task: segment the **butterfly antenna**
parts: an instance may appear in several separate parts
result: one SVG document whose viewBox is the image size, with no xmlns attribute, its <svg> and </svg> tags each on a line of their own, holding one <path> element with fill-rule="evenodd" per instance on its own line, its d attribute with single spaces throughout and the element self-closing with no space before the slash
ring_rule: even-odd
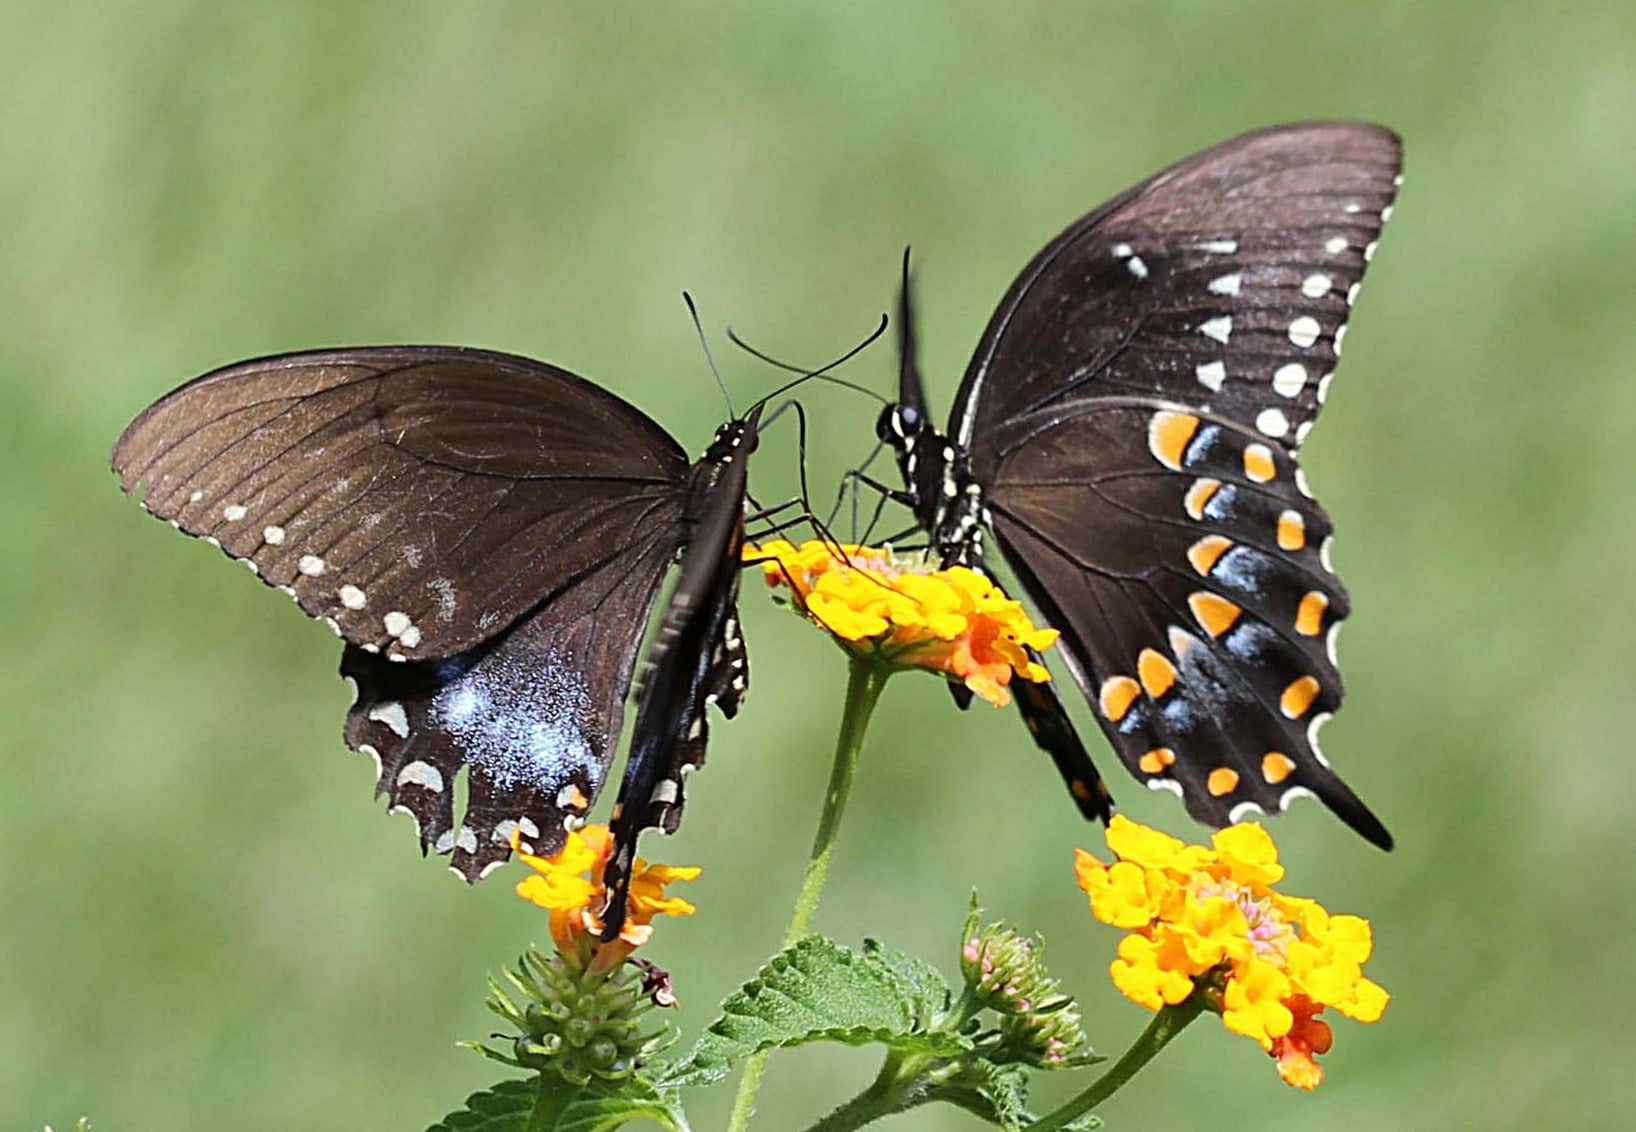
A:
<svg viewBox="0 0 1636 1132">
<path fill-rule="evenodd" d="M 804 377 L 811 377 L 861 393 L 884 405 L 888 400 L 878 393 L 863 386 L 827 372 L 828 367 L 817 371 L 782 361 L 751 345 L 736 333 L 736 329 L 729 324 L 727 334 L 732 343 L 755 358 L 784 371 L 800 374 Z"/>
<path fill-rule="evenodd" d="M 819 369 L 808 371 L 799 371 L 801 376 L 763 396 L 755 404 L 762 405 L 805 382 L 812 379 L 841 381 L 831 377 L 828 372 L 850 360 L 881 337 L 885 332 L 889 323 L 889 317 L 883 313 L 877 326 L 868 336 L 841 356 Z"/>
<path fill-rule="evenodd" d="M 692 319 L 701 347 L 718 385 L 727 403 L 729 416 L 736 420 L 738 418 L 734 408 L 732 398 L 712 354 L 695 302 L 689 293 L 684 290 L 682 296 Z"/>
</svg>

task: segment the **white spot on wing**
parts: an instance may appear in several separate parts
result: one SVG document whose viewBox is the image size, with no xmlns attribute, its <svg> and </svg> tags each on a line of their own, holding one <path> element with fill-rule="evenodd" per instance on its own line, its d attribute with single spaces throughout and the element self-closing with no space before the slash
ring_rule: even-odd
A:
<svg viewBox="0 0 1636 1132">
<path fill-rule="evenodd" d="M 1309 376 L 1304 366 L 1299 363 L 1289 363 L 1280 367 L 1273 375 L 1272 383 L 1274 391 L 1281 396 L 1287 398 L 1296 397 L 1303 389 Z"/>
<path fill-rule="evenodd" d="M 223 516 L 226 521 L 235 522 L 243 519 L 247 514 L 247 508 L 241 505 L 235 504 L 226 504 L 223 509 Z"/>
<path fill-rule="evenodd" d="M 383 626 L 388 634 L 393 637 L 398 637 L 411 626 L 412 622 L 409 616 L 401 611 L 394 610 L 387 613 L 383 618 Z"/>
<path fill-rule="evenodd" d="M 407 738 L 409 734 L 409 725 L 406 713 L 402 703 L 395 701 L 388 701 L 371 707 L 367 716 L 370 720 L 383 723 L 390 730 L 400 738 Z"/>
<path fill-rule="evenodd" d="M 189 503 L 196 503 L 201 501 L 204 496 L 204 492 L 201 490 L 194 490 L 189 497 Z"/>
<path fill-rule="evenodd" d="M 1317 299 L 1327 295 L 1332 288 L 1333 282 L 1329 275 L 1321 273 L 1315 273 L 1306 277 L 1301 284 L 1301 293 L 1309 299 Z"/>
<path fill-rule="evenodd" d="M 1345 237 L 1337 236 L 1329 239 L 1324 246 L 1326 252 L 1333 255 L 1337 255 L 1345 251 L 1348 246 L 1348 242 Z"/>
<path fill-rule="evenodd" d="M 1291 322 L 1288 329 L 1288 336 L 1290 341 L 1299 348 L 1308 348 L 1315 344 L 1321 333 L 1321 327 L 1317 320 L 1309 316 L 1302 315 L 1298 317 Z"/>
<path fill-rule="evenodd" d="M 405 765 L 399 773 L 396 782 L 398 786 L 413 785 L 420 786 L 434 793 L 442 793 L 444 789 L 444 777 L 436 767 L 424 761 L 416 760 Z"/>
<path fill-rule="evenodd" d="M 1232 330 L 1233 322 L 1231 316 L 1220 316 L 1208 320 L 1200 325 L 1197 329 L 1206 336 L 1223 344 L 1228 344 Z"/>
<path fill-rule="evenodd" d="M 1226 375 L 1225 365 L 1222 361 L 1216 360 L 1201 364 L 1196 367 L 1196 376 L 1198 381 L 1213 392 L 1219 392 L 1224 382 Z"/>
<path fill-rule="evenodd" d="M 1276 438 L 1280 438 L 1287 434 L 1289 427 L 1288 419 L 1279 408 L 1269 408 L 1261 412 L 1256 419 L 1256 426 L 1263 434 Z"/>
<path fill-rule="evenodd" d="M 416 648 L 421 641 L 421 631 L 418 626 L 411 625 L 398 636 L 399 645 L 404 648 Z"/>
<path fill-rule="evenodd" d="M 428 584 L 434 594 L 438 607 L 438 618 L 445 622 L 452 621 L 457 605 L 456 590 L 451 580 L 442 576 L 432 578 Z"/>
<path fill-rule="evenodd" d="M 272 546 L 279 546 L 283 544 L 286 537 L 286 533 L 283 527 L 275 525 L 268 525 L 263 528 L 263 538 L 266 543 Z"/>
<path fill-rule="evenodd" d="M 1141 257 L 1137 256 L 1132 256 L 1127 262 L 1127 268 L 1134 277 L 1140 281 L 1146 279 L 1149 273 L 1148 269 Z"/>
<path fill-rule="evenodd" d="M 353 610 L 361 610 L 367 603 L 367 596 L 362 590 L 355 586 L 349 584 L 339 587 L 338 596 L 344 607 Z"/>
<path fill-rule="evenodd" d="M 1208 283 L 1207 288 L 1212 293 L 1228 296 L 1238 296 L 1241 290 L 1242 274 L 1236 272 L 1215 278 Z"/>
<path fill-rule="evenodd" d="M 469 826 L 462 825 L 459 830 L 455 842 L 456 846 L 469 854 L 475 853 L 478 847 L 477 835 Z"/>
<path fill-rule="evenodd" d="M 1153 790 L 1163 790 L 1171 792 L 1179 798 L 1183 796 L 1182 788 L 1179 782 L 1170 778 L 1151 778 L 1146 780 L 1149 788 Z"/>
<path fill-rule="evenodd" d="M 300 573 L 313 577 L 321 576 L 327 570 L 327 565 L 322 558 L 314 555 L 308 554 L 301 557 L 298 561 L 297 567 Z"/>
<path fill-rule="evenodd" d="M 1252 801 L 1244 801 L 1231 808 L 1228 815 L 1230 823 L 1239 823 L 1251 815 L 1265 815 L 1266 811 L 1263 807 Z"/>
<path fill-rule="evenodd" d="M 1307 729 L 1307 738 L 1314 755 L 1320 763 L 1326 767 L 1330 765 L 1320 749 L 1319 734 L 1322 729 L 1333 717 L 1333 713 L 1317 713 L 1311 720 Z"/>
<path fill-rule="evenodd" d="M 1315 798 L 1316 796 L 1311 790 L 1298 786 L 1294 786 L 1285 791 L 1279 798 L 1279 812 L 1286 812 L 1294 801 L 1301 798 Z"/>
<path fill-rule="evenodd" d="M 1215 239 L 1193 245 L 1199 250 L 1210 254 L 1229 255 L 1236 253 L 1238 246 L 1237 240 L 1227 239 Z"/>
</svg>

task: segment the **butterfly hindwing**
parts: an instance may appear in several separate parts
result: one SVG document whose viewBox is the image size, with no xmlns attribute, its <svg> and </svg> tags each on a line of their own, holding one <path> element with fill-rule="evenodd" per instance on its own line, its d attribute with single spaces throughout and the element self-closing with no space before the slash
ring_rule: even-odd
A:
<svg viewBox="0 0 1636 1132">
<path fill-rule="evenodd" d="M 1274 813 L 1302 791 L 1320 796 L 1372 840 L 1390 839 L 1321 758 L 1315 730 L 1339 705 L 1342 687 L 1333 656 L 1333 639 L 1348 609 L 1347 593 L 1327 565 L 1328 516 L 1302 491 L 1293 459 L 1240 425 L 1146 402 L 1105 402 L 1045 427 L 1006 458 L 988 495 L 997 535 L 1032 596 L 1052 606 L 1050 621 L 1064 633 L 1063 649 L 1076 657 L 1074 671 L 1116 750 L 1139 780 L 1180 792 L 1194 816 L 1218 826 L 1255 809 Z M 1123 440 L 1132 434 L 1148 438 L 1138 451 Z"/>
</svg>

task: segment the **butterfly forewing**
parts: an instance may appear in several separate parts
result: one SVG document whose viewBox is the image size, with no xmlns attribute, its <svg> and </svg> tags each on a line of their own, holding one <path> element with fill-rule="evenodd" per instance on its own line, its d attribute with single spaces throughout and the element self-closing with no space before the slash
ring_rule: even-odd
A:
<svg viewBox="0 0 1636 1132">
<path fill-rule="evenodd" d="M 128 493 L 146 484 L 146 509 L 250 564 L 266 583 L 289 590 L 307 614 L 329 620 L 350 643 L 398 658 L 436 658 L 469 650 L 516 620 L 544 596 L 592 567 L 633 530 L 668 530 L 677 538 L 688 460 L 667 434 L 633 407 L 564 370 L 525 358 L 448 347 L 393 347 L 298 354 L 249 362 L 214 372 L 168 395 L 137 418 L 116 444 L 112 463 Z"/>
<path fill-rule="evenodd" d="M 989 472 L 992 449 L 976 440 L 1033 411 L 1114 395 L 1152 395 L 1234 420 L 1290 447 L 1303 439 L 1327 391 L 1353 301 L 1396 191 L 1402 155 L 1397 137 L 1381 127 L 1351 123 L 1312 123 L 1278 127 L 1245 135 L 1186 159 L 1105 205 L 1063 232 L 1023 271 L 994 316 L 966 375 L 950 431 L 970 449 L 980 479 Z"/>
</svg>

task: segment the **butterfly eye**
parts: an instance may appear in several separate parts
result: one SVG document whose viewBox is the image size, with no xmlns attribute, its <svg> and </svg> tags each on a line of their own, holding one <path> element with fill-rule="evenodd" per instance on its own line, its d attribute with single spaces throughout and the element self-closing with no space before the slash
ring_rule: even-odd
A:
<svg viewBox="0 0 1636 1132">
<path fill-rule="evenodd" d="M 877 421 L 877 434 L 881 440 L 890 443 L 899 442 L 919 433 L 923 426 L 923 416 L 917 409 L 908 405 L 899 404 L 886 406 Z"/>
</svg>

